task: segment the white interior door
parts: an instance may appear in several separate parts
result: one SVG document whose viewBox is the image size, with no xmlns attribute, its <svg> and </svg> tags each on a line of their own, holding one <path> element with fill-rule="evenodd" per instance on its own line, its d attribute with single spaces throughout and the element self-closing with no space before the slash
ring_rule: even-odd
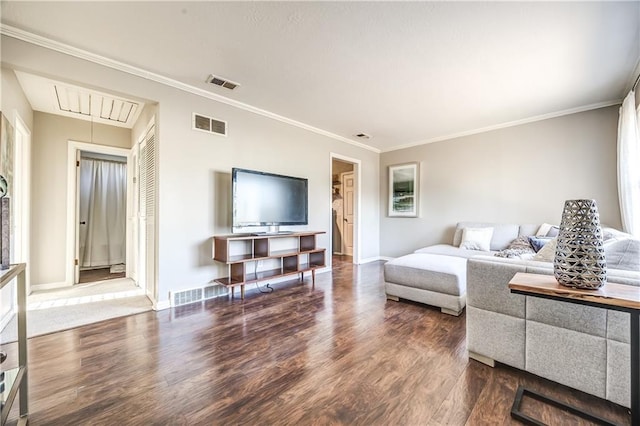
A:
<svg viewBox="0 0 640 426">
<path fill-rule="evenodd" d="M 354 192 L 355 188 L 354 173 L 352 172 L 341 173 L 341 177 L 343 192 L 343 225 L 342 229 L 343 233 L 343 253 L 352 256 L 353 254 L 354 219 Z"/>
</svg>

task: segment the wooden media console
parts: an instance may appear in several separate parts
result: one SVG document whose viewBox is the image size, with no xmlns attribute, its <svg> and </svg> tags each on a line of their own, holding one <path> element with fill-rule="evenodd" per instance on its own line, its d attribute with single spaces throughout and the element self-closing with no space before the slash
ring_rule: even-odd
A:
<svg viewBox="0 0 640 426">
<path fill-rule="evenodd" d="M 310 231 L 301 233 L 253 235 L 241 234 L 214 236 L 213 249 L 213 259 L 227 265 L 228 275 L 222 278 L 215 279 L 215 282 L 231 288 L 232 297 L 235 286 L 240 286 L 242 299 L 244 299 L 245 285 L 294 274 L 300 274 L 300 280 L 304 279 L 304 273 L 310 271 L 312 275 L 312 287 L 315 283 L 315 270 L 326 266 L 325 255 L 326 248 L 317 248 L 316 236 L 325 232 L 314 232 Z M 263 263 L 268 265 L 268 269 L 259 268 Z"/>
</svg>

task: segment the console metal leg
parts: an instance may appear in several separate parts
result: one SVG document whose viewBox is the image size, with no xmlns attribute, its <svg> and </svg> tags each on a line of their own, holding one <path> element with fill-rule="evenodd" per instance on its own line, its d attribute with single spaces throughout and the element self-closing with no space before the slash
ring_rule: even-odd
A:
<svg viewBox="0 0 640 426">
<path fill-rule="evenodd" d="M 630 313 L 630 326 L 631 332 L 630 339 L 631 361 L 631 408 L 632 426 L 640 426 L 640 312 L 637 311 Z"/>
<path fill-rule="evenodd" d="M 525 395 L 542 402 L 548 404 L 595 423 L 605 426 L 616 426 L 616 424 L 610 421 L 584 411 L 578 408 L 543 395 L 539 393 L 526 388 L 520 385 L 517 390 L 513 405 L 511 411 L 511 417 L 529 425 L 542 426 L 546 426 L 544 423 L 527 415 L 520 411 L 520 407 L 522 400 Z"/>
</svg>

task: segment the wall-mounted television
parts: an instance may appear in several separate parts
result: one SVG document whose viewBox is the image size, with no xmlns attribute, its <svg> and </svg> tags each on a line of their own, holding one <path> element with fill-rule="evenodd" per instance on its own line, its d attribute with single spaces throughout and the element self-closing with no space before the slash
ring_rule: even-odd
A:
<svg viewBox="0 0 640 426">
<path fill-rule="evenodd" d="M 308 180 L 304 178 L 282 175 L 238 168 L 232 168 L 232 226 L 233 232 L 246 232 L 240 228 L 255 227 L 268 227 L 267 234 L 286 233 L 291 231 L 280 231 L 279 226 L 284 225 L 308 225 Z"/>
</svg>

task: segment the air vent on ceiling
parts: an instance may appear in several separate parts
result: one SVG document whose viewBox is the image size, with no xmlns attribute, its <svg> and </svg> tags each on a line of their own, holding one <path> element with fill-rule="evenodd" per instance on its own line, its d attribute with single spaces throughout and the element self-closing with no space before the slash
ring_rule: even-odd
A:
<svg viewBox="0 0 640 426">
<path fill-rule="evenodd" d="M 193 129 L 206 132 L 224 136 L 228 135 L 227 134 L 227 123 L 221 120 L 195 113 L 193 113 Z"/>
<path fill-rule="evenodd" d="M 229 89 L 229 90 L 233 90 L 239 86 L 239 84 L 223 78 L 211 74 L 206 80 L 206 82 L 212 84 Z"/>
<path fill-rule="evenodd" d="M 364 139 L 370 139 L 371 137 L 370 135 L 363 133 L 359 133 L 355 135 L 357 138 Z"/>
</svg>

